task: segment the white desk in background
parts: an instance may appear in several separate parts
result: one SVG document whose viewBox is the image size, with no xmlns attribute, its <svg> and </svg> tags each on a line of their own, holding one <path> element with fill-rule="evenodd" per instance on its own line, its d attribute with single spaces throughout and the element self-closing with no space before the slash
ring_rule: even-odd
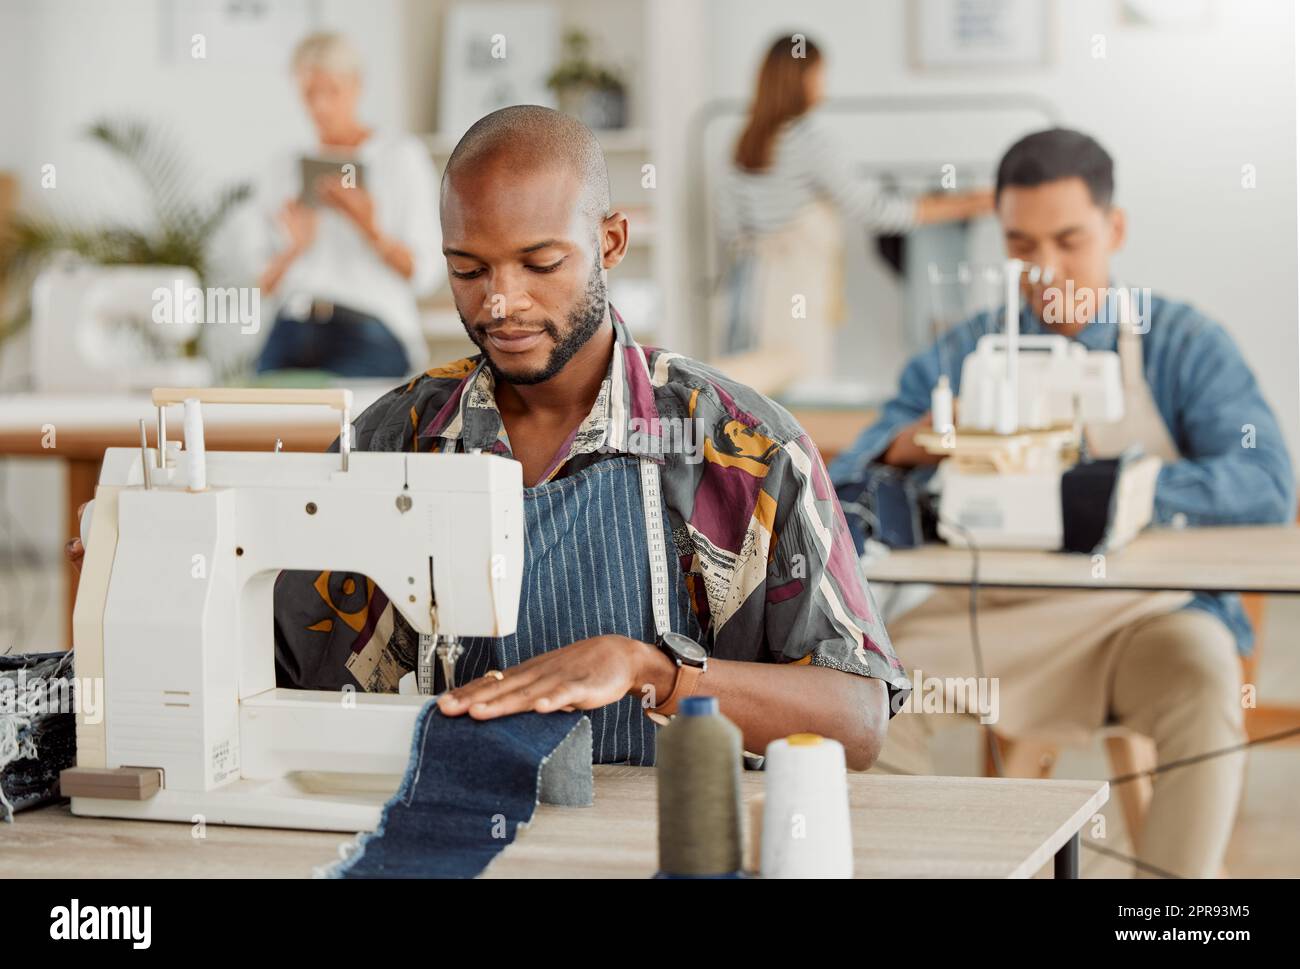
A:
<svg viewBox="0 0 1300 969">
<path fill-rule="evenodd" d="M 1227 526 L 1147 529 L 1126 546 L 1105 556 L 1098 564 L 1091 555 L 1054 552 L 979 549 L 978 584 L 982 587 L 1041 589 L 1236 592 L 1247 594 L 1300 594 L 1300 528 L 1293 525 Z M 935 543 L 912 549 L 896 549 L 863 565 L 869 582 L 970 586 L 975 562 L 971 550 Z M 1247 734 L 1252 740 L 1300 728 L 1300 706 L 1260 702 L 1246 713 Z M 1246 602 L 1257 626 L 1263 603 L 1254 609 Z M 1286 742 L 1300 744 L 1300 736 Z"/>
</svg>

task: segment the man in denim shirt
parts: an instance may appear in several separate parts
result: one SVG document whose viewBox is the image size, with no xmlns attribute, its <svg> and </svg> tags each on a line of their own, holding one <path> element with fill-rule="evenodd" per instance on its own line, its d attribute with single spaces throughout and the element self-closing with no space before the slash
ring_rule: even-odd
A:
<svg viewBox="0 0 1300 969">
<path fill-rule="evenodd" d="M 1140 347 L 1131 357 L 1120 344 L 1116 304 L 1103 296 L 1112 285 L 1109 261 L 1125 240 L 1125 213 L 1113 205 L 1112 159 L 1092 138 L 1056 128 L 1030 135 L 1010 148 L 999 167 L 995 197 L 1009 256 L 1050 270 L 1052 283 L 1023 287 L 1020 333 L 1065 335 L 1092 350 L 1117 350 L 1129 377 L 1140 371 L 1119 432 L 1163 457 L 1153 508 L 1157 524 L 1178 526 L 1289 522 L 1296 516 L 1295 477 L 1280 429 L 1247 364 L 1225 330 L 1188 305 L 1157 297 L 1135 305 Z M 1239 654 L 1249 653 L 1253 635 L 1237 595 L 1087 592 L 982 592 L 979 613 L 986 672 L 1002 681 L 1000 734 L 1077 738 L 1110 722 L 1154 738 L 1160 763 L 1232 746 L 1243 739 Z M 1219 872 L 1240 793 L 1244 755 L 1232 755 L 1157 774 L 1146 826 L 1134 839 L 1146 868 L 1183 876 L 1212 876 Z M 829 470 L 842 498 L 855 497 L 873 461 L 908 469 L 927 480 L 937 459 L 913 443 L 914 431 L 929 425 L 930 391 L 945 372 L 958 393 L 961 363 L 983 334 L 1001 331 L 1004 312 L 991 310 L 959 325 L 905 367 L 896 398 Z M 947 676 L 972 670 L 971 646 L 966 628 L 967 590 L 943 590 L 890 624 L 891 637 L 905 666 Z M 912 713 L 895 717 L 880 763 L 925 770 L 929 736 L 946 718 Z"/>
</svg>

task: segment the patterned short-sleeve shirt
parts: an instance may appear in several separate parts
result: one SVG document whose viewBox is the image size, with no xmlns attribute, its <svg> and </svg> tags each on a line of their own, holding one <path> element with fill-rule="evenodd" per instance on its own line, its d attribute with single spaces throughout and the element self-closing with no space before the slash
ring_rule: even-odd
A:
<svg viewBox="0 0 1300 969">
<path fill-rule="evenodd" d="M 665 350 L 639 346 L 611 306 L 615 343 L 608 370 L 590 412 L 559 450 L 541 480 L 574 472 L 616 454 L 647 457 L 658 462 L 674 549 L 710 656 L 728 660 L 808 663 L 884 680 L 894 702 L 910 689 L 856 557 L 853 541 L 819 452 L 792 416 L 781 406 L 702 363 Z M 390 690 L 413 662 L 414 648 L 383 594 L 369 581 L 325 573 L 282 573 L 276 589 L 276 631 L 282 678 L 304 687 L 338 688 L 343 671 L 303 659 L 314 654 L 343 656 L 351 677 L 367 690 Z M 396 450 L 419 453 L 480 451 L 511 456 L 510 443 L 495 401 L 493 372 L 482 353 L 423 373 L 380 398 L 356 419 L 353 438 L 357 450 Z"/>
</svg>

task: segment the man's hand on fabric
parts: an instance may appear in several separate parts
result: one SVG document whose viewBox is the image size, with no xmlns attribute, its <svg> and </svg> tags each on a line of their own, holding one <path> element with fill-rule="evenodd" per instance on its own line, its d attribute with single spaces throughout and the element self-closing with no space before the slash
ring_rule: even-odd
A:
<svg viewBox="0 0 1300 969">
<path fill-rule="evenodd" d="M 546 713 L 558 710 L 595 709 L 620 700 L 630 693 L 646 691 L 650 696 L 665 697 L 671 692 L 677 669 L 671 660 L 656 647 L 622 636 L 609 635 L 589 638 L 537 656 L 494 675 L 489 674 L 441 695 L 438 700 L 440 712 L 448 716 L 468 714 L 475 719 L 487 719 L 527 711 Z"/>
</svg>

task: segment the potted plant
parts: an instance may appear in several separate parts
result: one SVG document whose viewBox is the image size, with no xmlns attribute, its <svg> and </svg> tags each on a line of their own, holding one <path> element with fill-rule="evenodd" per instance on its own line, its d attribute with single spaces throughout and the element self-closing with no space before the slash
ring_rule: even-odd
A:
<svg viewBox="0 0 1300 969">
<path fill-rule="evenodd" d="M 564 57 L 548 78 L 547 85 L 556 95 L 560 110 L 576 117 L 590 128 L 600 130 L 623 128 L 626 124 L 626 87 L 617 70 L 594 63 L 590 56 L 591 39 L 581 29 L 571 29 L 564 36 Z"/>
<path fill-rule="evenodd" d="M 129 120 L 99 120 L 88 127 L 86 136 L 126 163 L 142 181 L 152 206 L 153 227 L 105 224 L 73 224 L 58 216 L 16 216 L 8 241 L 8 276 L 20 282 L 20 292 L 30 289 L 30 280 L 56 256 L 69 253 L 87 262 L 103 265 L 163 265 L 191 267 L 202 282 L 209 270 L 208 246 L 210 239 L 234 209 L 251 195 L 251 186 L 245 183 L 229 185 L 204 203 L 191 199 L 185 167 L 176 148 L 145 122 Z M 0 344 L 29 322 L 30 306 L 23 306 L 15 318 L 0 326 Z M 183 347 L 185 356 L 199 355 L 197 336 Z"/>
</svg>

